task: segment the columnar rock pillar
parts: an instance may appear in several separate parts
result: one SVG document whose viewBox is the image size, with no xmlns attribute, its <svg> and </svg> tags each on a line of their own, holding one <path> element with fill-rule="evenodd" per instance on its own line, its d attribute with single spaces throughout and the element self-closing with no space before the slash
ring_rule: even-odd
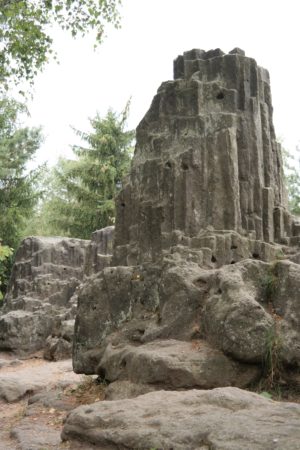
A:
<svg viewBox="0 0 300 450">
<path fill-rule="evenodd" d="M 194 50 L 186 52 L 174 61 L 174 81 L 164 82 L 158 90 L 147 113 L 137 129 L 137 143 L 130 178 L 117 200 L 116 236 L 115 241 L 115 264 L 129 264 L 156 260 L 161 253 L 171 245 L 171 233 L 178 229 L 189 238 L 195 236 L 209 226 L 217 230 L 232 230 L 249 237 L 267 242 L 280 242 L 292 233 L 292 220 L 286 208 L 286 195 L 284 189 L 280 146 L 276 140 L 272 118 L 272 107 L 269 76 L 268 71 L 258 66 L 255 60 L 245 56 L 242 50 L 236 48 L 227 55 L 218 49 L 212 51 Z"/>
</svg>

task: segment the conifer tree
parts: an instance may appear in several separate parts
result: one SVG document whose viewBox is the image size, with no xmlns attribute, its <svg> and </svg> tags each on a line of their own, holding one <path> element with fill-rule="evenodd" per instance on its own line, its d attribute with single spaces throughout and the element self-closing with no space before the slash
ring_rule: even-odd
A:
<svg viewBox="0 0 300 450">
<path fill-rule="evenodd" d="M 45 201 L 40 211 L 38 229 L 40 233 L 49 235 L 58 234 L 80 238 L 89 239 L 92 232 L 114 223 L 115 212 L 114 199 L 122 185 L 122 181 L 129 169 L 131 158 L 134 132 L 124 130 L 128 113 L 128 105 L 120 115 L 110 110 L 103 119 L 98 114 L 90 122 L 93 130 L 89 133 L 75 131 L 87 146 L 73 146 L 75 160 L 60 159 L 56 168 L 50 176 L 49 184 L 50 188 Z"/>
<path fill-rule="evenodd" d="M 36 190 L 36 186 L 41 175 L 42 168 L 30 171 L 26 168 L 28 162 L 32 159 L 42 140 L 41 130 L 38 128 L 20 128 L 19 114 L 26 112 L 25 106 L 15 101 L 5 98 L 0 101 L 0 237 L 4 245 L 14 248 L 18 245 L 26 220 L 32 213 L 41 193 Z"/>
</svg>

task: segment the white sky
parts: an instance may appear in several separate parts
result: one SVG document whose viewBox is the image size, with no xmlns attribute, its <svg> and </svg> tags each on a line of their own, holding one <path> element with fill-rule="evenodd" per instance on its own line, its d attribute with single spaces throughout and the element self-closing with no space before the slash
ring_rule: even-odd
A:
<svg viewBox="0 0 300 450">
<path fill-rule="evenodd" d="M 120 30 L 109 29 L 104 44 L 94 53 L 92 37 L 74 41 L 62 32 L 56 32 L 55 46 L 61 64 L 52 63 L 36 78 L 34 98 L 29 107 L 31 114 L 30 125 L 42 125 L 46 140 L 37 156 L 38 163 L 47 160 L 52 164 L 61 156 L 71 156 L 70 146 L 78 140 L 69 126 L 85 131 L 89 129 L 88 117 L 93 117 L 98 110 L 104 116 L 109 107 L 119 112 L 123 109 L 128 99 L 132 97 L 129 127 L 135 128 L 146 112 L 156 91 L 162 82 L 173 78 L 173 60 L 180 54 L 193 48 L 212 49 L 218 47 L 227 52 L 237 46 L 246 51 L 246 55 L 255 58 L 258 63 L 270 71 L 274 111 L 274 119 L 277 136 L 283 138 L 286 147 L 292 151 L 300 140 L 299 110 L 300 98 L 299 13 L 296 0 L 123 0 L 122 15 L 122 26 Z"/>
</svg>

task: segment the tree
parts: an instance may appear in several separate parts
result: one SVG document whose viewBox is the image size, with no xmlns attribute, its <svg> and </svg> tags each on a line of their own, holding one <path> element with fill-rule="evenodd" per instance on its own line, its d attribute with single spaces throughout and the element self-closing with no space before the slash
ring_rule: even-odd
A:
<svg viewBox="0 0 300 450">
<path fill-rule="evenodd" d="M 36 186 L 43 170 L 42 168 L 30 171 L 26 169 L 27 162 L 31 159 L 38 148 L 42 138 L 40 129 L 36 128 L 21 128 L 19 120 L 20 114 L 26 112 L 25 107 L 16 101 L 5 98 L 0 101 L 0 300 L 6 289 L 13 260 L 13 249 L 17 249 L 27 218 L 31 215 L 41 193 L 36 190 Z"/>
<path fill-rule="evenodd" d="M 73 37 L 86 35 L 89 31 L 96 31 L 96 44 L 102 42 L 105 27 L 109 22 L 117 28 L 119 24 L 119 14 L 117 8 L 121 0 L 0 0 L 0 84 L 6 85 L 9 80 L 17 81 L 23 79 L 32 81 L 37 72 L 43 68 L 52 54 L 52 47 L 51 26 L 56 23 L 64 30 L 69 31 Z"/>
<path fill-rule="evenodd" d="M 289 207 L 291 212 L 296 215 L 300 215 L 300 149 L 297 145 L 296 150 L 297 156 L 291 155 L 287 150 L 283 150 L 284 169 L 285 173 L 285 178 L 288 190 Z"/>
<path fill-rule="evenodd" d="M 18 245 L 26 220 L 32 213 L 41 193 L 36 190 L 36 186 L 41 175 L 42 168 L 30 171 L 26 169 L 27 162 L 31 160 L 36 151 L 39 147 L 42 139 L 40 128 L 20 128 L 19 115 L 25 111 L 25 107 L 15 101 L 5 98 L 0 101 L 0 238 L 4 244 L 15 249 Z"/>
<path fill-rule="evenodd" d="M 76 132 L 87 145 L 86 147 L 74 146 L 73 149 L 76 159 L 72 160 L 61 159 L 48 180 L 49 188 L 42 206 L 39 212 L 39 220 L 33 224 L 34 230 L 41 234 L 54 235 L 61 234 L 74 237 L 89 239 L 93 231 L 114 223 L 115 210 L 114 199 L 122 184 L 122 180 L 129 169 L 131 159 L 134 131 L 125 131 L 125 126 L 128 113 L 128 107 L 119 115 L 110 110 L 103 119 L 97 114 L 95 118 L 90 120 L 93 131 L 89 133 Z"/>
<path fill-rule="evenodd" d="M 8 278 L 9 272 L 8 274 L 10 264 L 8 264 L 13 253 L 13 249 L 7 246 L 3 246 L 0 240 L 0 307 L 3 297 L 3 293 L 5 292 L 7 285 Z"/>
</svg>

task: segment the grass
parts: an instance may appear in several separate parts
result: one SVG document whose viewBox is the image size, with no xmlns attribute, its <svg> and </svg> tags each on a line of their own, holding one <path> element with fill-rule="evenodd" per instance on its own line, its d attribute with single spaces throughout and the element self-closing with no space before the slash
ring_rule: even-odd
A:
<svg viewBox="0 0 300 450">
<path fill-rule="evenodd" d="M 265 354 L 263 360 L 263 372 L 266 383 L 270 389 L 273 389 L 280 384 L 282 377 L 283 367 L 280 354 L 282 345 L 282 341 L 277 329 L 277 321 L 275 320 L 273 325 L 268 332 L 266 338 L 266 345 Z"/>
<path fill-rule="evenodd" d="M 272 265 L 269 270 L 261 279 L 261 285 L 263 297 L 266 301 L 270 301 L 276 292 L 276 291 L 278 287 L 278 279 L 275 273 L 274 274 L 275 266 L 276 265 Z"/>
</svg>

